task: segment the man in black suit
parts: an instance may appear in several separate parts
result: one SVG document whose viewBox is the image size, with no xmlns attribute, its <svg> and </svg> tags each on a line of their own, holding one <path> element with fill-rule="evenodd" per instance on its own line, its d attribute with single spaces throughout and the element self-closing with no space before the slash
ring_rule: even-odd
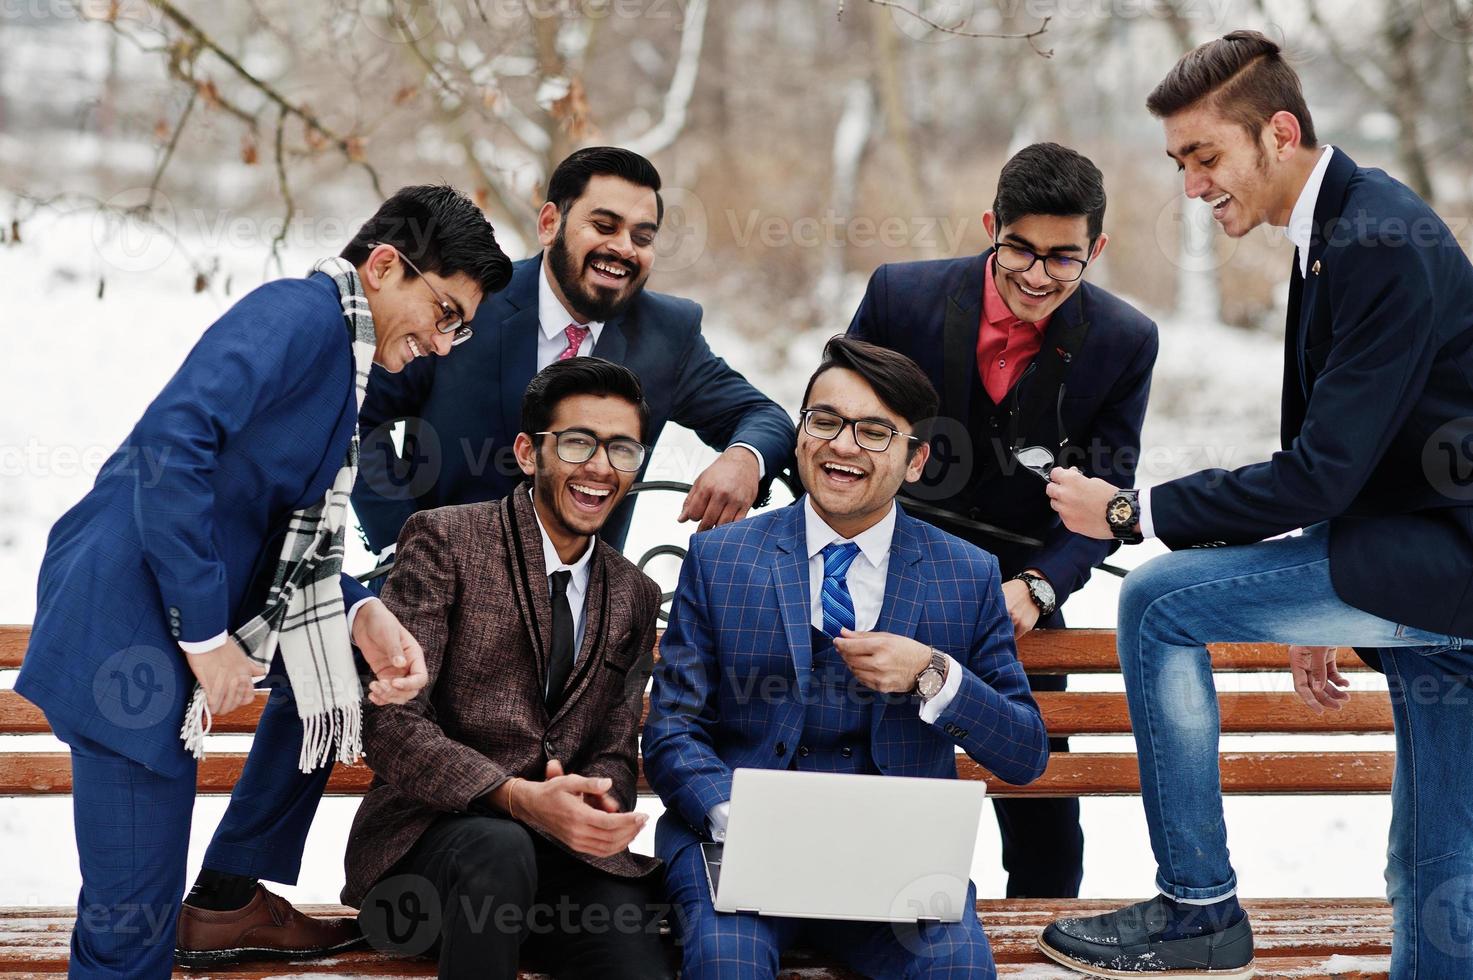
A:
<svg viewBox="0 0 1473 980">
<path fill-rule="evenodd" d="M 1151 95 L 1147 107 L 1164 121 L 1168 154 L 1184 172 L 1186 194 L 1206 202 L 1226 234 L 1239 238 L 1262 223 L 1285 228 L 1295 246 L 1285 352 L 1281 451 L 1262 464 L 1193 474 L 1135 494 L 1065 469 L 1053 471 L 1052 504 L 1072 530 L 1100 539 L 1157 536 L 1175 550 L 1131 573 L 1121 594 L 1118 635 L 1160 896 L 1094 919 L 1056 921 L 1040 939 L 1052 957 L 1092 975 L 1249 976 L 1254 937 L 1236 897 L 1237 880 L 1228 859 L 1217 755 L 1219 728 L 1208 642 L 1287 642 L 1296 691 L 1315 712 L 1342 707 L 1348 696 L 1330 644 L 1355 646 L 1387 675 L 1397 743 L 1387 881 L 1395 920 L 1391 976 L 1443 978 L 1473 974 L 1473 771 L 1466 765 L 1473 729 L 1466 688 L 1473 666 L 1473 495 L 1473 266 L 1447 226 L 1410 190 L 1381 171 L 1358 167 L 1341 149 L 1318 144 L 1298 78 L 1271 39 L 1242 30 L 1188 52 Z M 1286 827 L 1300 848 L 1317 844 Z"/>
<path fill-rule="evenodd" d="M 1017 453 L 1031 447 L 1120 487 L 1132 487 L 1158 340 L 1155 324 L 1126 302 L 1083 280 L 1088 265 L 1099 258 L 1109 239 L 1102 229 L 1106 200 L 1102 176 L 1093 163 L 1073 150 L 1047 142 L 1022 149 L 1001 170 L 995 202 L 982 221 L 996 247 L 973 257 L 882 266 L 876 271 L 848 333 L 899 351 L 921 364 L 942 394 L 941 418 L 932 434 L 932 466 L 909 494 L 942 511 L 916 510 L 918 515 L 996 554 L 1001 566 L 1004 596 L 1017 638 L 1035 628 L 1064 626 L 1060 608 L 1117 546 L 1071 533 L 1049 506 L 1045 479 L 1018 463 Z M 1002 836 L 1009 897 L 1076 897 L 1082 877 L 1083 840 L 1077 798 L 993 801 Z M 1030 675 L 1033 691 L 1063 691 L 1066 677 Z M 1052 751 L 1067 751 L 1067 739 L 1052 739 Z"/>
<path fill-rule="evenodd" d="M 591 354 L 627 366 L 640 378 L 652 409 L 646 438 L 652 446 L 668 420 L 689 427 L 722 455 L 696 478 L 679 519 L 698 520 L 701 530 L 745 516 L 792 455 L 797 437 L 790 416 L 712 352 L 701 332 L 702 309 L 694 302 L 645 290 L 663 214 L 659 174 L 645 157 L 617 147 L 591 147 L 573 153 L 554 170 L 537 222 L 542 254 L 514 264 L 511 284 L 478 311 L 471 338 L 453 358 L 415 357 L 399 376 L 374 370 L 360 417 L 361 471 L 351 499 L 370 548 L 380 553 L 394 544 L 406 520 L 417 510 L 503 498 L 523 478 L 513 452 L 523 391 L 536 372 L 557 360 Z M 606 522 L 601 540 L 622 549 L 632 514 L 632 500 L 626 500 Z M 390 434 L 394 423 L 406 419 L 403 453 L 396 451 Z"/>
</svg>

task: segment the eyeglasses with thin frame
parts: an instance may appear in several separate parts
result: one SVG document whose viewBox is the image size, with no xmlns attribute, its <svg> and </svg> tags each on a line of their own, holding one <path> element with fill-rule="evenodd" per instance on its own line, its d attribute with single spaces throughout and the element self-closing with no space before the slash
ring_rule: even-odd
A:
<svg viewBox="0 0 1473 980">
<path fill-rule="evenodd" d="M 850 419 L 822 409 L 804 409 L 801 414 L 804 431 L 812 437 L 825 441 L 831 441 L 838 437 L 846 427 L 852 427 L 855 444 L 869 452 L 882 453 L 888 449 L 894 437 L 900 435 L 909 441 L 920 442 L 918 437 L 902 432 L 885 423 L 871 419 Z"/>
<path fill-rule="evenodd" d="M 395 246 L 386 245 L 394 250 L 399 257 L 413 271 L 431 292 L 441 313 L 435 325 L 436 330 L 442 334 L 454 334 L 451 345 L 456 347 L 472 337 L 472 329 L 464 323 L 463 318 L 459 311 L 451 304 L 432 286 L 414 263 Z M 369 248 L 375 248 L 388 243 L 373 243 Z"/>
<path fill-rule="evenodd" d="M 995 256 L 998 263 L 1005 270 L 1016 273 L 1027 273 L 1039 261 L 1043 261 L 1046 274 L 1052 279 L 1059 282 L 1074 282 L 1081 278 L 1089 262 L 1083 259 L 1060 255 L 1040 255 L 1027 248 L 1000 242 L 996 247 Z"/>
<path fill-rule="evenodd" d="M 614 469 L 624 472 L 637 472 L 643 464 L 647 453 L 647 447 L 634 439 L 626 437 L 600 438 L 588 430 L 571 428 L 557 431 L 540 431 L 533 434 L 537 436 L 551 435 L 555 437 L 557 455 L 562 461 L 573 464 L 580 464 L 588 461 L 594 456 L 600 446 L 604 447 L 609 463 Z"/>
</svg>

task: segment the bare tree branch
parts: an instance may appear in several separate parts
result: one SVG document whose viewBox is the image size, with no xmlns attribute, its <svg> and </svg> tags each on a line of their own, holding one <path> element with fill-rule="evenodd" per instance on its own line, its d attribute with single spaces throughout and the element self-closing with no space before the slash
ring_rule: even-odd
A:
<svg viewBox="0 0 1473 980">
<path fill-rule="evenodd" d="M 352 163 L 362 168 L 367 174 L 377 195 L 383 198 L 384 194 L 376 169 L 363 158 L 358 143 L 337 133 L 320 121 L 316 115 L 306 108 L 292 103 L 275 88 L 250 72 L 170 0 L 147 0 L 151 5 L 172 22 L 202 48 L 208 50 L 223 62 L 243 80 L 280 108 L 283 112 L 299 118 L 310 131 L 315 131 L 333 144 Z"/>
<path fill-rule="evenodd" d="M 895 0 L 868 0 L 871 4 L 900 11 L 912 17 L 937 31 L 968 38 L 1007 40 L 1026 40 L 1036 53 L 1042 57 L 1050 59 L 1053 55 L 1053 49 L 1044 50 L 1038 46 L 1037 39 L 1045 34 L 1052 17 L 1046 15 L 1034 31 L 1006 33 L 969 31 L 956 26 L 944 25 L 908 6 Z M 840 18 L 843 12 L 843 5 L 841 1 L 838 9 Z"/>
<path fill-rule="evenodd" d="M 661 121 L 639 137 L 625 144 L 629 149 L 648 157 L 668 148 L 676 139 L 684 127 L 691 98 L 698 74 L 708 5 L 707 0 L 689 0 L 686 9 L 676 66 L 666 93 Z"/>
<path fill-rule="evenodd" d="M 188 99 L 161 157 L 149 186 L 145 207 L 152 208 L 163 176 L 173 156 L 183 130 L 198 97 L 198 89 L 191 88 Z"/>
</svg>

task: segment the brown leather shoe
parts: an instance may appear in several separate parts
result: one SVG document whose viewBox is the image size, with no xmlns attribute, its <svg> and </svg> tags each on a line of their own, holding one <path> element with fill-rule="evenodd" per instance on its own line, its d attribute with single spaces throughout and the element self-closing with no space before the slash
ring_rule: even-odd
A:
<svg viewBox="0 0 1473 980">
<path fill-rule="evenodd" d="M 183 905 L 178 920 L 175 961 L 184 967 L 209 967 L 249 959 L 293 959 L 323 956 L 358 945 L 363 939 L 355 918 L 315 918 L 298 911 L 284 898 L 274 894 L 258 884 L 253 898 L 244 908 L 228 911 L 214 911 Z"/>
</svg>

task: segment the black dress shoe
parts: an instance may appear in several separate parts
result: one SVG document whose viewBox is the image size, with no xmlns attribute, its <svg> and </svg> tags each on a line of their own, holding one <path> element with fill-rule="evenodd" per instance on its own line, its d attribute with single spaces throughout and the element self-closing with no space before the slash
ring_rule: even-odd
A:
<svg viewBox="0 0 1473 980">
<path fill-rule="evenodd" d="M 1187 938 L 1164 939 L 1169 925 L 1177 918 L 1163 895 L 1154 899 L 1099 916 L 1058 920 L 1045 928 L 1038 941 L 1041 952 L 1057 962 L 1090 976 L 1106 978 L 1214 978 L 1218 980 L 1247 980 L 1254 975 L 1254 949 L 1252 932 L 1246 914 L 1219 930 Z"/>
</svg>

